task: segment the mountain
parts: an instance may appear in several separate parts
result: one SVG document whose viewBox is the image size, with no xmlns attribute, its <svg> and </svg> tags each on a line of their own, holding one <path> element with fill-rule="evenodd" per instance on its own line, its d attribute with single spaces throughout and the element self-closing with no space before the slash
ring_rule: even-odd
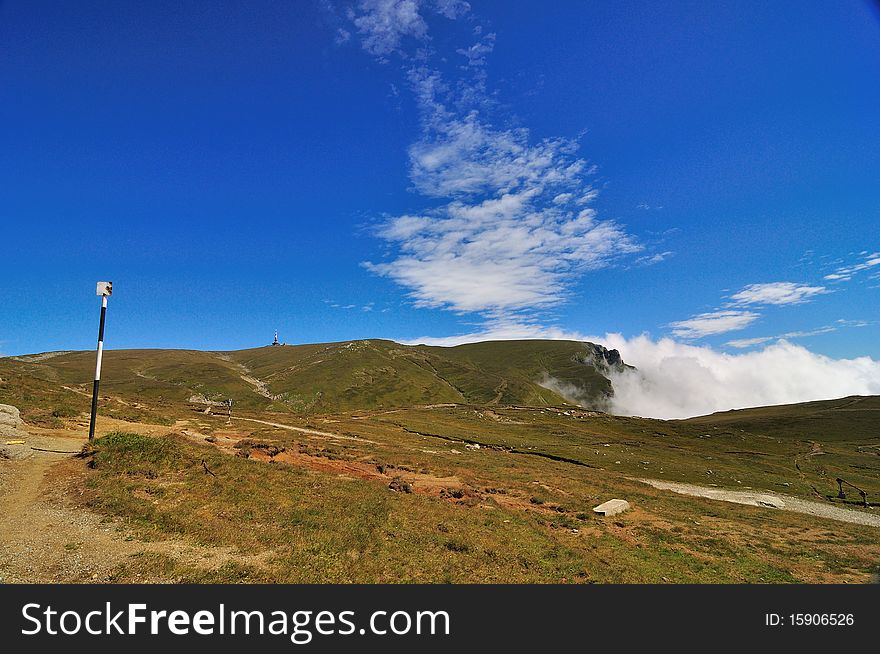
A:
<svg viewBox="0 0 880 654">
<path fill-rule="evenodd" d="M 586 406 L 601 407 L 613 391 L 607 372 L 625 367 L 618 352 L 590 343 L 548 340 L 494 341 L 449 347 L 409 346 L 386 340 L 371 339 L 336 343 L 274 346 L 226 352 L 186 350 L 107 350 L 104 354 L 101 394 L 132 402 L 145 402 L 155 407 L 165 402 L 217 402 L 232 398 L 238 407 L 310 413 L 409 406 L 438 403 L 508 404 L 539 406 L 575 401 Z M 20 385 L 33 387 L 35 393 L 63 390 L 83 397 L 90 391 L 94 365 L 94 351 L 44 353 L 0 359 L 0 379 L 17 379 Z M 8 396 L 0 385 L 0 398 Z"/>
</svg>

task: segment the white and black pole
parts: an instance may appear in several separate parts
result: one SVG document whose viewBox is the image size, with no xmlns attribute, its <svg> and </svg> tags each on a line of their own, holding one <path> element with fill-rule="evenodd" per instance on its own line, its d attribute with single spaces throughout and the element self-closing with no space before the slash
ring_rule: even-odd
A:
<svg viewBox="0 0 880 654">
<path fill-rule="evenodd" d="M 89 432 L 89 441 L 94 438 L 97 411 L 98 395 L 100 380 L 103 350 L 104 329 L 107 306 L 107 299 L 112 293 L 112 282 L 97 282 L 96 294 L 102 297 L 102 301 L 97 348 L 97 357 L 92 399 Z"/>
</svg>

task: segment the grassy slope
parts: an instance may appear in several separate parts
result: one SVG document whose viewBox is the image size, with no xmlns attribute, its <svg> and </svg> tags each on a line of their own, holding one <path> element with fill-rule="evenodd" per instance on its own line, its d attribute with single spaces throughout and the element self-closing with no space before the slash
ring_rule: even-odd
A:
<svg viewBox="0 0 880 654">
<path fill-rule="evenodd" d="M 592 361 L 597 346 L 586 343 L 552 340 L 522 340 L 518 341 L 496 341 L 468 344 L 450 348 L 420 347 L 443 360 L 458 364 L 458 370 L 449 364 L 443 370 L 458 386 L 468 391 L 468 399 L 475 403 L 496 400 L 502 404 L 544 405 L 558 403 L 558 395 L 534 383 L 547 375 L 575 388 L 583 397 L 598 400 L 612 393 L 610 381 Z M 499 383 L 487 394 L 486 376 Z"/>
<path fill-rule="evenodd" d="M 578 410 L 526 410 L 496 409 L 490 419 L 483 411 L 453 409 L 428 411 L 415 409 L 376 418 L 411 430 L 525 452 L 562 457 L 596 468 L 610 469 L 635 478 L 645 477 L 739 489 L 749 488 L 773 490 L 810 499 L 836 494 L 835 479 L 839 476 L 866 490 L 872 502 L 880 502 L 880 422 L 876 422 L 866 431 L 856 431 L 848 435 L 843 427 L 829 438 L 822 438 L 808 432 L 776 431 L 758 423 L 749 431 L 690 421 L 668 421 L 589 414 Z M 854 423 L 861 424 L 866 416 L 851 409 L 847 414 L 855 417 Z M 801 405 L 794 405 L 789 411 L 799 412 Z"/>
<path fill-rule="evenodd" d="M 828 488 L 836 488 L 834 480 L 840 477 L 868 492 L 871 502 L 880 502 L 880 396 L 852 396 L 833 400 L 756 408 L 718 413 L 688 420 L 681 424 L 710 428 L 728 433 L 747 433 L 763 440 L 783 444 L 799 443 L 801 450 L 795 457 L 802 479 L 825 496 Z"/>
<path fill-rule="evenodd" d="M 856 440 L 860 438 L 877 438 L 880 427 L 880 396 L 852 396 L 844 398 L 796 404 L 762 407 L 722 412 L 690 419 L 684 422 L 691 424 L 722 427 L 731 430 L 743 430 L 753 433 L 766 433 L 778 436 L 790 436 L 802 439 L 813 438 L 825 440 Z"/>
<path fill-rule="evenodd" d="M 492 415 L 462 407 L 382 413 L 366 418 L 336 416 L 325 427 L 339 433 L 356 433 L 369 441 L 333 441 L 266 427 L 240 433 L 293 451 L 306 449 L 325 464 L 351 462 L 390 467 L 403 476 L 416 472 L 459 481 L 466 494 L 463 500 L 389 492 L 387 480 L 361 479 L 298 465 L 273 464 L 231 456 L 174 435 L 159 439 L 122 435 L 98 441 L 94 470 L 77 461 L 85 482 L 84 500 L 94 509 L 125 518 L 142 538 L 160 540 L 177 535 L 208 545 L 230 546 L 249 556 L 264 554 L 263 564 L 232 564 L 210 574 L 155 557 L 132 561 L 117 576 L 121 581 L 159 566 L 172 578 L 189 581 L 380 582 L 737 582 L 862 581 L 875 569 L 880 550 L 875 528 L 812 519 L 808 516 L 703 500 L 655 490 L 626 477 L 646 455 L 664 472 L 650 476 L 686 481 L 700 476 L 702 454 L 721 455 L 724 444 L 710 450 L 704 439 L 676 431 L 657 437 L 611 418 L 570 416 L 542 410 L 492 410 Z M 634 509 L 612 519 L 596 518 L 590 508 L 610 497 L 625 497 Z M 798 475 L 781 454 L 752 474 L 794 480 Z M 484 447 L 468 450 L 463 443 L 417 433 L 422 430 L 450 438 L 459 436 L 516 449 L 519 453 Z M 748 474 L 753 459 L 746 457 L 725 462 L 723 473 Z M 584 461 L 588 467 L 534 455 L 551 454 Z M 217 477 L 203 473 L 203 458 Z M 221 433 L 229 433 L 222 420 L 215 419 Z M 648 445 L 651 440 L 664 439 L 664 447 Z"/>
<path fill-rule="evenodd" d="M 792 514 L 690 498 L 655 490 L 631 479 L 645 477 L 738 489 L 769 489 L 809 499 L 835 495 L 837 475 L 867 490 L 873 502 L 880 496 L 880 398 L 859 398 L 730 412 L 681 422 L 607 416 L 560 406 L 552 393 L 528 381 L 538 370 L 550 370 L 559 379 L 585 372 L 576 360 L 581 344 L 503 343 L 445 349 L 400 346 L 383 340 L 220 353 L 151 351 L 109 352 L 107 393 L 118 400 L 102 400 L 102 413 L 131 412 L 135 419 L 186 417 L 190 431 L 258 438 L 329 461 L 345 461 L 458 479 L 468 494 L 461 501 L 389 492 L 387 479 L 356 479 L 324 470 L 241 459 L 175 436 L 157 441 L 126 436 L 101 442 L 95 470 L 74 461 L 85 485 L 82 497 L 98 510 L 125 518 L 144 538 L 162 539 L 170 534 L 263 557 L 264 564 L 234 564 L 210 573 L 153 554 L 131 563 L 118 578 L 131 580 L 139 568 L 161 570 L 164 577 L 194 581 L 619 581 L 863 581 L 876 569 L 880 547 L 875 529 Z M 34 363 L 0 358 L 0 401 L 20 405 L 27 419 L 63 420 L 68 411 L 87 410 L 88 398 L 61 386 L 79 387 L 79 376 L 91 377 L 92 353 L 70 353 Z M 250 393 L 251 405 L 239 401 L 239 415 L 358 436 L 368 440 L 336 440 L 199 414 L 186 405 L 192 392 Z M 608 521 L 593 517 L 590 507 L 614 496 L 631 500 L 634 510 Z M 276 402 L 259 395 L 240 377 L 243 365 L 287 400 Z M 466 401 L 476 404 L 382 412 L 382 407 Z M 308 419 L 291 414 L 291 397 L 301 402 Z M 204 474 L 200 460 L 205 459 L 218 477 Z M 537 404 L 520 410 L 504 404 Z"/>
<path fill-rule="evenodd" d="M 232 397 L 239 408 L 286 411 L 310 414 L 345 410 L 401 407 L 432 403 L 483 403 L 494 402 L 531 405 L 563 404 L 562 397 L 538 384 L 548 374 L 578 388 L 586 399 L 600 400 L 610 392 L 610 383 L 589 360 L 594 345 L 560 341 L 505 341 L 446 348 L 401 345 L 390 341 L 369 340 L 338 343 L 259 348 L 222 353 L 181 350 L 106 350 L 102 380 L 102 394 L 130 402 L 181 403 L 197 393 L 216 400 Z M 73 386 L 84 393 L 90 391 L 95 355 L 90 352 L 71 352 L 45 358 L 31 357 L 0 359 L 0 373 L 24 375 L 57 385 Z M 243 375 L 263 382 L 272 398 L 262 395 L 255 383 L 242 379 Z"/>
</svg>

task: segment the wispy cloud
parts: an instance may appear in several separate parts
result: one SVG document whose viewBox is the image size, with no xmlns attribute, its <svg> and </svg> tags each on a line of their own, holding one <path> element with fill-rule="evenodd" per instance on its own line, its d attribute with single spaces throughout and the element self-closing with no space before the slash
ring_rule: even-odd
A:
<svg viewBox="0 0 880 654">
<path fill-rule="evenodd" d="M 394 52 L 400 52 L 404 41 L 408 38 L 423 43 L 428 37 L 428 26 L 421 12 L 425 10 L 444 16 L 449 19 L 454 19 L 468 12 L 470 8 L 469 4 L 460 0 L 360 0 L 355 7 L 349 9 L 348 16 L 360 36 L 363 49 L 372 55 L 382 58 Z M 338 33 L 348 33 L 343 28 Z M 342 41 L 349 40 L 347 35 Z"/>
<path fill-rule="evenodd" d="M 348 310 L 356 308 L 357 305 L 353 304 L 346 304 L 344 305 L 332 300 L 325 299 L 324 302 L 326 304 L 330 307 L 335 309 Z"/>
<path fill-rule="evenodd" d="M 832 324 L 808 330 L 790 331 L 779 335 L 729 340 L 725 345 L 739 349 L 744 349 L 753 347 L 767 343 L 783 340 L 804 338 L 834 332 L 846 328 L 863 328 L 877 323 L 875 322 L 863 320 L 839 319 Z"/>
<path fill-rule="evenodd" d="M 772 305 L 783 305 L 803 303 L 816 295 L 828 292 L 825 287 L 789 282 L 766 283 L 754 284 L 747 286 L 737 293 L 731 296 L 731 300 L 737 305 L 751 305 L 755 304 Z"/>
<path fill-rule="evenodd" d="M 393 246 L 389 260 L 365 262 L 364 267 L 403 286 L 416 306 L 480 314 L 487 320 L 499 320 L 516 313 L 541 311 L 566 300 L 574 280 L 584 272 L 609 266 L 619 259 L 645 250 L 636 237 L 614 220 L 601 220 L 591 205 L 597 194 L 589 181 L 593 168 L 578 154 L 579 142 L 569 137 L 534 139 L 527 128 L 509 126 L 495 114 L 483 69 L 495 43 L 496 34 L 470 28 L 468 39 L 478 38 L 472 45 L 456 49 L 466 62 L 460 78 L 448 79 L 430 63 L 432 55 L 426 47 L 401 58 L 420 115 L 422 132 L 408 150 L 412 190 L 434 204 L 429 209 L 385 219 L 375 233 Z M 359 3 L 350 15 L 365 50 L 380 57 L 402 49 L 405 40 L 429 41 L 426 17 L 431 11 L 453 19 L 468 11 L 467 3 L 420 0 L 374 0 Z"/>
<path fill-rule="evenodd" d="M 743 349 L 770 342 L 780 340 L 802 338 L 829 333 L 836 331 L 838 327 L 829 325 L 811 330 L 803 331 L 792 331 L 780 335 L 767 337 L 759 337 L 743 339 L 735 339 L 727 342 L 726 345 L 739 349 Z"/>
<path fill-rule="evenodd" d="M 706 336 L 720 334 L 742 329 L 752 324 L 759 318 L 759 314 L 752 311 L 740 310 L 721 310 L 700 314 L 686 320 L 671 323 L 670 325 L 673 329 L 673 334 L 681 338 L 692 339 L 701 338 Z"/>
<path fill-rule="evenodd" d="M 861 254 L 861 258 L 859 262 L 850 265 L 839 267 L 832 273 L 825 275 L 824 279 L 833 282 L 842 282 L 851 280 L 857 274 L 863 271 L 868 270 L 880 265 L 880 252 L 869 253 L 865 252 Z"/>
<path fill-rule="evenodd" d="M 739 349 L 745 349 L 761 345 L 776 339 L 775 337 L 753 337 L 755 338 L 736 339 L 726 342 L 725 345 Z"/>
<path fill-rule="evenodd" d="M 486 65 L 486 56 L 492 52 L 494 48 L 496 37 L 496 33 L 488 33 L 476 43 L 467 48 L 460 48 L 455 52 L 466 57 L 468 66 L 477 67 Z"/>
<path fill-rule="evenodd" d="M 722 309 L 697 315 L 687 320 L 674 322 L 669 325 L 673 330 L 673 335 L 687 339 L 698 339 L 706 336 L 717 335 L 746 328 L 760 318 L 759 307 L 792 305 L 808 302 L 815 296 L 830 292 L 825 287 L 791 282 L 751 283 L 729 297 L 730 301 Z M 750 347 L 776 339 L 809 334 L 793 332 L 779 337 L 762 337 L 731 340 L 726 345 L 741 348 Z"/>
<path fill-rule="evenodd" d="M 665 251 L 640 257 L 636 259 L 634 263 L 641 266 L 648 266 L 663 262 L 674 254 L 672 251 Z"/>
<path fill-rule="evenodd" d="M 393 338 L 398 342 L 415 345 L 419 344 L 450 347 L 467 343 L 502 340 L 545 339 L 550 340 L 566 340 L 583 341 L 591 339 L 576 331 L 566 329 L 556 326 L 545 326 L 533 321 L 507 318 L 487 321 L 477 330 L 470 332 L 449 336 L 439 337 L 425 336 L 414 338 Z"/>
<path fill-rule="evenodd" d="M 350 18 L 361 37 L 362 48 L 371 54 L 378 56 L 384 56 L 390 54 L 399 48 L 404 37 L 410 37 L 421 40 L 427 36 L 427 25 L 419 12 L 420 2 L 416 0 L 362 0 L 358 5 L 358 12 L 351 10 Z"/>
</svg>

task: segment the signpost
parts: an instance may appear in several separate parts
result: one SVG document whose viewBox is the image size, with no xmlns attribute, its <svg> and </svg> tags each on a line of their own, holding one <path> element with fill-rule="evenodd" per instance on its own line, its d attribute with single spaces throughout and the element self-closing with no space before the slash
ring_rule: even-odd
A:
<svg viewBox="0 0 880 654">
<path fill-rule="evenodd" d="M 101 369 L 103 349 L 103 343 L 105 320 L 107 305 L 107 299 L 112 293 L 112 282 L 97 282 L 96 294 L 102 297 L 102 301 L 97 350 L 97 359 L 93 390 L 89 431 L 89 438 L 90 442 L 94 438 L 98 397 Z"/>
</svg>

